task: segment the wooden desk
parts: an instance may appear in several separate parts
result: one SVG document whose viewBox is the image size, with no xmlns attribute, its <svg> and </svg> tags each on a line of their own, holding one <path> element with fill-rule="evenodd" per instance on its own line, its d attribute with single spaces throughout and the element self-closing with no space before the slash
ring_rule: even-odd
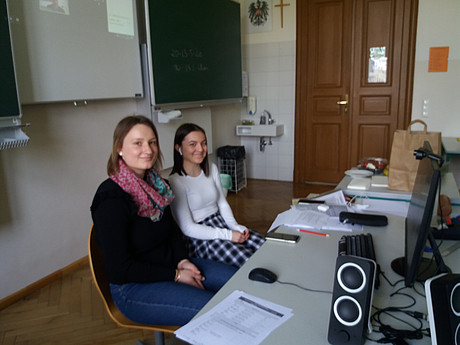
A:
<svg viewBox="0 0 460 345">
<path fill-rule="evenodd" d="M 308 292 L 292 286 L 276 283 L 266 284 L 249 280 L 248 275 L 251 270 L 256 267 L 263 267 L 271 270 L 276 273 L 281 281 L 292 282 L 307 288 L 332 291 L 333 284 L 338 241 L 342 235 L 347 233 L 329 231 L 330 237 L 326 237 L 302 233 L 300 241 L 296 244 L 279 243 L 267 241 L 213 298 L 197 316 L 208 311 L 235 290 L 240 290 L 253 295 L 293 309 L 294 316 L 270 334 L 262 344 L 307 344 L 311 345 L 328 344 L 327 337 L 332 296 L 329 294 Z M 373 234 L 377 261 L 390 280 L 394 282 L 403 278 L 392 271 L 390 265 L 392 260 L 403 255 L 404 249 L 404 217 L 388 216 L 389 224 L 385 227 L 368 227 L 364 230 Z M 382 278 L 380 288 L 374 292 L 373 305 L 380 307 L 406 305 L 408 298 L 396 297 L 389 297 L 391 293 L 403 286 L 400 282 L 396 287 L 392 287 Z M 460 262 L 460 249 L 446 258 L 446 262 L 454 272 L 459 272 L 459 267 L 453 264 Z M 410 309 L 427 313 L 425 300 L 411 290 L 407 290 L 417 299 L 417 305 Z M 431 344 L 431 340 L 425 336 L 421 341 L 408 341 L 409 344 Z M 295 229 L 281 227 L 278 231 L 299 234 Z M 382 337 L 378 332 L 370 336 L 376 339 Z M 418 290 L 423 291 L 423 287 L 419 286 Z"/>
</svg>

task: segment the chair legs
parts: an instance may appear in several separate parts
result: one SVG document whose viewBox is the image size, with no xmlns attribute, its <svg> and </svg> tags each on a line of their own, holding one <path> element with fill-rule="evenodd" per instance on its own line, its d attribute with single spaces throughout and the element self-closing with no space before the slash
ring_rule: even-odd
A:
<svg viewBox="0 0 460 345">
<path fill-rule="evenodd" d="M 154 331 L 155 337 L 155 345 L 164 345 L 165 343 L 164 336 L 164 332 L 160 331 Z"/>
<path fill-rule="evenodd" d="M 164 332 L 160 331 L 154 331 L 155 339 L 155 345 L 165 345 Z M 136 343 L 136 345 L 144 345 L 144 344 L 141 340 L 137 340 Z"/>
</svg>

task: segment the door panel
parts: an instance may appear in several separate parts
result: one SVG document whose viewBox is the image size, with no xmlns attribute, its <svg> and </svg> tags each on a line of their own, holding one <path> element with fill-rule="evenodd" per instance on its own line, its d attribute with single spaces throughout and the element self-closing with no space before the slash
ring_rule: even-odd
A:
<svg viewBox="0 0 460 345">
<path fill-rule="evenodd" d="M 358 140 L 358 144 L 359 150 L 358 155 L 360 158 L 371 157 L 385 157 L 387 152 L 389 148 L 387 144 L 389 137 L 389 126 L 383 125 L 379 125 L 364 124 L 359 126 L 359 132 L 357 136 Z"/>
<path fill-rule="evenodd" d="M 312 62 L 315 69 L 315 88 L 324 87 L 339 87 L 343 85 L 342 73 L 343 65 L 342 60 L 349 52 L 344 50 L 343 36 L 341 33 L 344 23 L 345 7 L 343 3 L 339 2 L 330 3 L 326 2 L 321 2 L 311 9 L 313 16 L 314 25 L 315 27 L 310 36 L 312 43 L 316 46 L 315 53 L 316 56 Z M 328 39 L 323 39 L 323 37 L 328 37 Z"/>
<path fill-rule="evenodd" d="M 339 147 L 340 130 L 340 126 L 336 124 L 329 124 L 324 124 L 314 125 L 312 133 L 313 133 L 312 143 L 313 141 L 314 145 L 312 146 L 322 148 L 313 153 L 314 155 L 312 161 L 313 165 L 313 169 L 319 171 L 336 171 L 337 167 L 333 164 L 339 159 L 340 152 L 337 148 Z M 325 159 L 322 156 L 322 152 L 328 152 L 330 159 Z M 325 141 L 324 138 L 329 138 Z"/>
<path fill-rule="evenodd" d="M 397 128 L 405 128 L 410 121 L 417 10 L 419 0 L 298 0 L 297 5 L 297 57 L 296 90 L 295 161 L 294 181 L 337 182 L 343 177 L 344 171 L 356 165 L 362 157 L 378 157 L 389 158 L 393 133 Z"/>
<path fill-rule="evenodd" d="M 349 129 L 348 124 L 347 105 L 337 105 L 349 93 L 350 81 L 350 73 L 345 73 L 349 68 L 351 60 L 351 1 L 338 1 L 320 0 L 318 1 L 308 1 L 307 7 L 301 6 L 300 8 L 308 17 L 309 28 L 307 44 L 307 53 L 301 56 L 303 66 L 309 72 L 303 73 L 301 79 L 305 78 L 307 87 L 301 95 L 296 97 L 306 98 L 306 102 L 300 102 L 301 112 L 309 115 L 302 119 L 304 132 L 296 137 L 303 143 L 308 159 L 301 158 L 306 174 L 302 179 L 309 181 L 319 181 L 323 179 L 328 182 L 335 181 L 339 175 L 342 175 L 348 161 L 347 156 L 346 143 Z"/>
<path fill-rule="evenodd" d="M 400 86 L 399 82 L 401 61 L 400 56 L 402 40 L 401 23 L 397 22 L 403 18 L 396 13 L 403 12 L 404 1 L 398 0 L 360 0 L 355 3 L 356 20 L 354 33 L 355 41 L 354 57 L 355 65 L 361 67 L 352 75 L 353 107 L 351 115 L 351 138 L 359 138 L 350 142 L 350 166 L 356 165 L 359 159 L 366 157 L 380 157 L 389 159 L 392 139 L 391 135 L 397 128 L 399 94 Z"/>
</svg>

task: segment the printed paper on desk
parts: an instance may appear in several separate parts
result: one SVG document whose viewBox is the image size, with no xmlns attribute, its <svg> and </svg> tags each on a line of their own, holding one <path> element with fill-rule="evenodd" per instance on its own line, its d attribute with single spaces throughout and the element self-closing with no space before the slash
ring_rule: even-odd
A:
<svg viewBox="0 0 460 345">
<path fill-rule="evenodd" d="M 320 212 L 324 213 L 330 217 L 339 217 L 341 211 L 342 212 L 350 211 L 349 207 L 345 205 L 330 205 L 326 204 L 326 206 L 328 206 L 327 210 L 320 210 L 320 206 L 324 206 L 324 204 L 319 205 L 311 204 L 299 204 L 297 205 L 292 205 L 291 208 L 293 208 L 299 211 L 312 211 L 316 212 L 320 211 Z"/>
<path fill-rule="evenodd" d="M 321 230 L 345 231 L 359 232 L 363 232 L 364 227 L 362 226 L 364 225 L 353 224 L 355 225 L 349 224 L 345 224 L 340 222 L 339 217 L 330 217 L 328 221 L 323 227 Z"/>
<path fill-rule="evenodd" d="M 408 208 L 409 208 L 410 200 L 404 201 L 378 199 L 366 198 L 365 202 L 368 207 L 364 211 L 371 213 L 381 213 L 386 215 L 389 214 L 405 217 L 407 216 Z"/>
<path fill-rule="evenodd" d="M 316 200 L 321 200 L 326 202 L 326 204 L 331 205 L 346 205 L 345 195 L 344 197 L 343 191 L 339 190 L 335 191 L 326 193 L 315 198 L 313 199 Z"/>
<path fill-rule="evenodd" d="M 235 291 L 209 311 L 180 328 L 175 333 L 177 337 L 192 344 L 207 345 L 213 345 L 217 344 L 228 345 L 254 345 L 259 344 L 274 330 L 290 318 L 293 314 L 291 309 L 254 296 L 249 295 L 241 291 Z"/>
<path fill-rule="evenodd" d="M 326 212 L 316 211 L 313 209 L 318 205 L 293 205 L 290 210 L 284 212 L 278 215 L 269 230 L 269 232 L 282 225 L 289 227 L 312 229 L 330 230 L 345 231 L 362 230 L 362 227 L 355 227 L 350 224 L 343 224 L 339 222 L 339 215 L 341 211 L 346 211 L 349 209 L 345 206 L 331 206 Z"/>
<path fill-rule="evenodd" d="M 311 211 L 299 210 L 293 207 L 291 209 L 280 214 L 276 218 L 269 230 L 270 231 L 281 225 L 284 225 L 290 227 L 303 228 L 301 227 L 309 228 L 322 229 L 320 228 L 328 222 L 329 216 L 325 213 L 318 211 Z"/>
</svg>

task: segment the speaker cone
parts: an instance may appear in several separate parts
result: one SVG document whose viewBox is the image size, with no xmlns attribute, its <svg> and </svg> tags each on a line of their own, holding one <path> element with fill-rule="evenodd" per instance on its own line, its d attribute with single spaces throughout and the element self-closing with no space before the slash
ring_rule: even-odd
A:
<svg viewBox="0 0 460 345">
<path fill-rule="evenodd" d="M 347 262 L 342 265 L 339 269 L 337 273 L 337 279 L 340 286 L 346 291 L 350 293 L 357 293 L 361 291 L 366 285 L 366 276 L 363 269 L 358 265 L 351 262 Z"/>
<path fill-rule="evenodd" d="M 460 283 L 457 283 L 453 288 L 451 294 L 451 306 L 452 310 L 455 315 L 460 316 Z"/>
<path fill-rule="evenodd" d="M 349 296 L 342 296 L 335 300 L 334 307 L 334 314 L 337 320 L 343 325 L 351 327 L 357 325 L 361 321 L 362 317 L 362 309 L 358 302 L 353 298 Z"/>
</svg>

